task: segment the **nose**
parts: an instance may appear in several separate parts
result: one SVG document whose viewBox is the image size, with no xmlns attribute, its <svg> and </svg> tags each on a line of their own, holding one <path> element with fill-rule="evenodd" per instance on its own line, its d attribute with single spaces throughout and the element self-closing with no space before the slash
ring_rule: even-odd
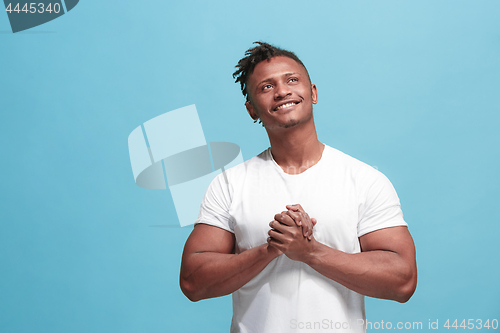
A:
<svg viewBox="0 0 500 333">
<path fill-rule="evenodd" d="M 288 85 L 284 83 L 279 83 L 276 85 L 275 92 L 275 97 L 274 95 L 275 100 L 280 100 L 291 94 L 291 92 Z"/>
</svg>

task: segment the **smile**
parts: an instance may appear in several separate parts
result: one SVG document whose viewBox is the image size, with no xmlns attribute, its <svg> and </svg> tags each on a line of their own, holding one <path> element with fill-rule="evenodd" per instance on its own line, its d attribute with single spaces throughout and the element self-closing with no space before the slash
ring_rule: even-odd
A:
<svg viewBox="0 0 500 333">
<path fill-rule="evenodd" d="M 289 103 L 282 104 L 273 109 L 273 111 L 277 111 L 281 109 L 293 106 L 298 104 L 301 102 L 287 102 Z"/>
</svg>

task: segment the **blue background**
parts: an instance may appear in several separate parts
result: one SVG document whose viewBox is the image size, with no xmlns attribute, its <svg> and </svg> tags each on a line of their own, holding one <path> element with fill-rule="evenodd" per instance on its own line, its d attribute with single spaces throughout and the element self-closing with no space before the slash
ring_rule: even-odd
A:
<svg viewBox="0 0 500 333">
<path fill-rule="evenodd" d="M 246 160 L 269 147 L 265 130 L 252 122 L 244 108 L 244 99 L 231 76 L 234 66 L 256 39 L 294 50 L 303 60 L 320 92 L 315 116 L 320 140 L 376 167 L 391 179 L 400 197 L 404 213 L 417 247 L 419 281 L 415 296 L 406 304 L 367 298 L 367 317 L 370 322 L 423 322 L 439 320 L 440 331 L 446 319 L 500 319 L 500 269 L 497 255 L 499 186 L 500 56 L 500 1 L 493 1 L 224 1 L 108 1 L 82 0 L 69 14 L 25 32 L 12 34 L 6 13 L 0 13 L 1 194 L 0 199 L 0 332 L 228 332 L 231 315 L 231 299 L 227 297 L 192 303 L 183 296 L 177 283 L 183 245 L 192 228 L 180 228 L 169 192 L 141 189 L 134 182 L 127 147 L 127 136 L 136 127 L 159 114 L 191 104 L 196 104 L 207 141 L 222 141 L 238 143 Z"/>
</svg>

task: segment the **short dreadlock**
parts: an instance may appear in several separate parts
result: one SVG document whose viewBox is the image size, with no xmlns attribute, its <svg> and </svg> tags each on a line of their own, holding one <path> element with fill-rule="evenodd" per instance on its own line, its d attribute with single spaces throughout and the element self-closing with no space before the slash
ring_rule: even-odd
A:
<svg viewBox="0 0 500 333">
<path fill-rule="evenodd" d="M 249 49 L 245 53 L 245 57 L 239 60 L 238 64 L 234 67 L 238 68 L 233 74 L 233 78 L 235 78 L 235 83 L 240 82 L 243 95 L 245 96 L 247 101 L 249 101 L 247 86 L 249 76 L 253 73 L 256 65 L 261 62 L 279 56 L 284 56 L 292 59 L 304 67 L 309 78 L 309 75 L 306 68 L 302 62 L 293 52 L 276 47 L 267 43 L 258 41 L 253 43 L 259 45 Z"/>
</svg>

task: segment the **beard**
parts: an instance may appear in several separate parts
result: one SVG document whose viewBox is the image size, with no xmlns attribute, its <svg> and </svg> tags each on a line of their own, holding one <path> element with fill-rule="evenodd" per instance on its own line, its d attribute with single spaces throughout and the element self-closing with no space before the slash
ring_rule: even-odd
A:
<svg viewBox="0 0 500 333">
<path fill-rule="evenodd" d="M 297 120 L 293 120 L 285 124 L 283 124 L 279 127 L 287 128 L 290 128 L 295 126 L 301 123 L 301 122 Z"/>
<path fill-rule="evenodd" d="M 313 117 L 313 113 L 311 112 L 309 116 L 307 118 L 299 120 L 297 119 L 292 119 L 288 121 L 288 122 L 284 124 L 280 124 L 279 128 L 280 127 L 285 128 L 289 128 L 294 127 L 302 123 L 305 123 L 309 121 Z"/>
</svg>

